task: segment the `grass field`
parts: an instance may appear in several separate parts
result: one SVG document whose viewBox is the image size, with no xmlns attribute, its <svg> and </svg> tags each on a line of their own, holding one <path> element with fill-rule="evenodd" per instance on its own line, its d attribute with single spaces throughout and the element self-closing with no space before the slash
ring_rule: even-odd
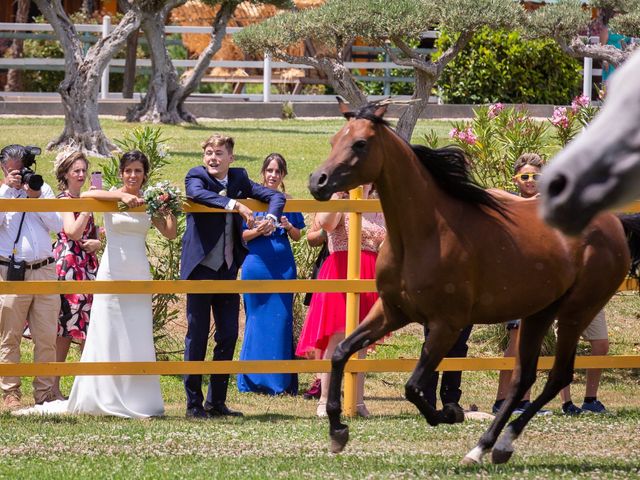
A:
<svg viewBox="0 0 640 480">
<path fill-rule="evenodd" d="M 407 373 L 369 374 L 367 381 L 367 402 L 372 418 L 350 420 L 352 441 L 341 456 L 328 453 L 327 421 L 315 418 L 315 403 L 298 397 L 270 397 L 238 393 L 234 383 L 230 388 L 229 405 L 245 412 L 245 419 L 198 421 L 184 419 L 184 394 L 180 378 L 169 376 L 161 378 L 167 417 L 145 421 L 86 417 L 17 418 L 0 413 L 0 478 L 337 478 L 599 478 L 640 478 L 640 371 L 607 370 L 603 377 L 599 396 L 613 414 L 570 418 L 559 415 L 535 418 L 516 445 L 516 454 L 509 465 L 460 468 L 458 462 L 476 442 L 488 423 L 470 422 L 454 426 L 429 427 L 412 405 L 402 399 Z M 200 126 L 163 127 L 174 161 L 165 176 L 180 186 L 186 169 L 201 162 L 199 143 L 216 130 L 236 136 L 238 165 L 245 166 L 255 179 L 263 158 L 273 150 L 285 154 L 291 170 L 286 189 L 296 198 L 309 198 L 305 185 L 308 173 L 329 153 L 329 137 L 341 127 L 343 120 L 203 122 Z M 640 354 L 640 297 L 632 294 L 617 295 L 607 307 L 612 354 Z M 62 119 L 26 119 L 0 118 L 0 145 L 15 143 L 43 145 L 62 130 Z M 482 411 L 489 411 L 495 396 L 498 372 L 470 372 L 463 375 L 463 405 L 477 404 Z M 414 324 L 399 332 L 372 354 L 374 358 L 416 358 L 422 341 L 420 328 Z M 469 354 L 476 357 L 497 355 L 501 352 L 484 327 L 477 327 L 472 335 Z M 413 141 L 429 128 L 435 128 L 444 139 L 450 125 L 446 122 L 420 122 Z M 108 119 L 102 123 L 112 139 L 133 125 Z M 53 155 L 45 152 L 37 168 L 53 186 L 51 163 Z M 575 403 L 580 404 L 584 393 L 584 372 L 579 371 L 572 389 Z M 24 405 L 32 401 L 30 379 L 23 379 Z M 23 361 L 31 361 L 30 343 L 23 342 Z M 73 378 L 64 378 L 63 391 L 70 391 Z M 312 376 L 300 375 L 301 387 L 305 387 Z M 558 413 L 560 402 L 557 398 L 548 405 Z M 580 355 L 587 352 L 585 345 L 580 345 Z"/>
<path fill-rule="evenodd" d="M 344 120 L 242 120 L 204 121 L 198 125 L 160 127 L 167 142 L 173 163 L 167 168 L 165 178 L 183 187 L 185 174 L 191 167 L 201 164 L 202 154 L 201 143 L 213 133 L 222 133 L 233 136 L 236 141 L 235 156 L 237 162 L 233 165 L 246 168 L 253 179 L 257 180 L 262 161 L 269 153 L 279 152 L 288 160 L 289 176 L 286 182 L 287 191 L 296 198 L 310 198 L 306 185 L 308 174 L 329 154 L 329 139 L 343 124 Z M 0 147 L 12 143 L 35 145 L 43 148 L 51 139 L 62 131 L 64 121 L 60 118 L 4 118 L 0 119 Z M 124 132 L 139 125 L 105 118 L 101 123 L 109 138 L 122 138 Z M 448 121 L 419 122 L 413 141 L 418 141 L 428 128 L 435 128 L 444 140 L 450 127 Z M 45 152 L 38 160 L 38 171 L 51 185 L 55 186 L 52 170 L 53 153 Z M 92 164 L 92 170 L 101 161 L 94 160 Z"/>
</svg>

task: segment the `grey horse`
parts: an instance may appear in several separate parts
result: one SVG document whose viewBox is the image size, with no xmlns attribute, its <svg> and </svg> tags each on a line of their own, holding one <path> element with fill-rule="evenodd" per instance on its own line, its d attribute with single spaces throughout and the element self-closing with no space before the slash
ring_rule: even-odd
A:
<svg viewBox="0 0 640 480">
<path fill-rule="evenodd" d="M 634 53 L 625 64 L 614 73 L 603 108 L 589 126 L 552 160 L 543 173 L 540 185 L 542 215 L 547 222 L 569 234 L 578 234 L 598 212 L 626 204 L 640 195 L 640 50 Z"/>
</svg>

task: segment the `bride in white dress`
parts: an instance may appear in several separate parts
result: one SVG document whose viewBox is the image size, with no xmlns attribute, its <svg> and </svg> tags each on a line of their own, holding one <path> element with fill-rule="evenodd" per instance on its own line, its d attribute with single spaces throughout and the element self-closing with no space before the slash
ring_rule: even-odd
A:
<svg viewBox="0 0 640 480">
<path fill-rule="evenodd" d="M 95 294 L 86 341 L 80 362 L 144 362 L 155 361 L 155 350 L 153 340 L 151 294 Z M 69 400 L 50 402 L 13 413 L 20 414 L 44 414 L 69 413 L 139 418 L 162 415 L 164 411 L 159 376 L 125 375 L 115 376 L 101 375 L 97 376 L 77 376 L 74 382 Z M 157 217 L 151 219 L 147 213 L 117 213 L 105 213 L 104 218 L 107 239 L 107 243 L 99 268 L 96 280 L 150 280 L 151 276 L 145 246 L 145 238 L 152 222 L 166 238 L 176 238 L 176 218 L 170 214 L 163 218 Z M 109 191 L 93 190 L 83 193 L 83 197 L 105 200 L 119 200 L 131 208 L 145 204 L 140 192 L 149 172 L 149 161 L 141 152 L 133 151 L 124 154 L 120 161 L 120 172 L 123 182 L 123 188 Z"/>
</svg>

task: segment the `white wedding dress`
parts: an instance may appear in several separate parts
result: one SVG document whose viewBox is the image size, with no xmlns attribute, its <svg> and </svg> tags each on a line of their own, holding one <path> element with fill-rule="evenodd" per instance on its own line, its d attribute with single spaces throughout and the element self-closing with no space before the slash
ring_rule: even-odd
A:
<svg viewBox="0 0 640 480">
<path fill-rule="evenodd" d="M 146 362 L 155 361 L 155 350 L 153 340 L 151 294 L 95 294 L 93 302 L 87 336 L 80 362 Z M 145 375 L 99 376 L 76 376 L 68 401 L 50 402 L 13 413 L 19 414 L 47 414 L 66 413 L 114 416 L 132 418 L 143 418 L 163 415 L 164 409 L 159 376 Z M 96 280 L 151 280 L 145 245 L 145 239 L 151 224 L 150 217 L 145 213 L 123 213 L 104 213 L 107 244 L 98 271 Z"/>
</svg>

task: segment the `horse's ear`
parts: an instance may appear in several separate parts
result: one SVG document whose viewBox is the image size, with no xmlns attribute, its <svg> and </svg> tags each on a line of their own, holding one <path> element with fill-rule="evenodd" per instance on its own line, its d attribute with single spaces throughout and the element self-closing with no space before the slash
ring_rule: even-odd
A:
<svg viewBox="0 0 640 480">
<path fill-rule="evenodd" d="M 380 105 L 374 112 L 374 116 L 378 118 L 383 118 L 384 114 L 385 114 L 388 107 L 388 104 L 382 104 L 384 105 Z"/>
<path fill-rule="evenodd" d="M 344 117 L 348 119 L 352 118 L 355 115 L 350 110 L 346 103 L 345 103 L 341 97 L 336 97 L 337 100 L 339 104 L 339 108 Z"/>
</svg>

